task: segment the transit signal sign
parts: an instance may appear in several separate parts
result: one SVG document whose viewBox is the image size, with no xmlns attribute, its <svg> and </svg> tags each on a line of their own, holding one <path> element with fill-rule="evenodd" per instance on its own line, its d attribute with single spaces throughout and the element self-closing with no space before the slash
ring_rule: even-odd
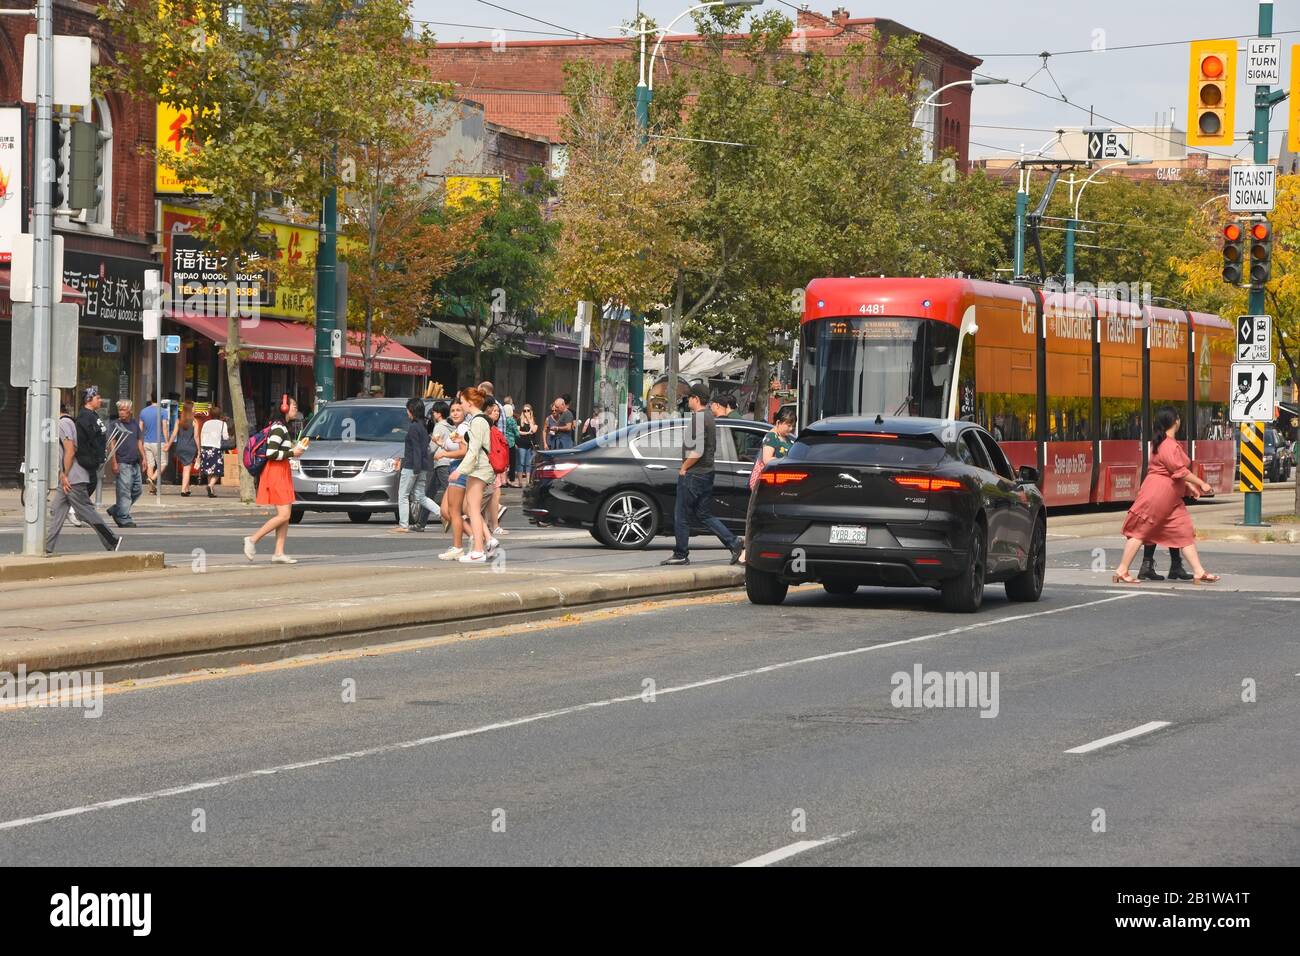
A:
<svg viewBox="0 0 1300 956">
<path fill-rule="evenodd" d="M 1275 394 L 1276 366 L 1270 363 L 1234 363 L 1231 367 L 1232 394 L 1230 400 L 1230 421 L 1237 423 L 1266 423 L 1272 421 L 1275 415 Z"/>
<path fill-rule="evenodd" d="M 1236 358 L 1239 363 L 1268 363 L 1272 361 L 1271 346 L 1272 337 L 1271 316 L 1265 315 L 1247 315 L 1237 318 L 1237 345 Z"/>
<path fill-rule="evenodd" d="M 1230 166 L 1229 188 L 1230 212 L 1255 212 L 1260 213 L 1273 211 L 1275 207 L 1275 192 L 1277 169 L 1274 165 L 1247 165 L 1243 164 Z"/>
</svg>

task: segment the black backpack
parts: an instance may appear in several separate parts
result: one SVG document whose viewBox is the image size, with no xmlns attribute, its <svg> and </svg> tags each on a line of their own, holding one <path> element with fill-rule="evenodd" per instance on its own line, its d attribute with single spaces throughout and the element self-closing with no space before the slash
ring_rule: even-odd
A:
<svg viewBox="0 0 1300 956">
<path fill-rule="evenodd" d="M 92 476 L 92 480 L 106 459 L 106 434 L 102 421 L 95 412 L 83 408 L 74 421 L 77 437 L 75 460 Z"/>
</svg>

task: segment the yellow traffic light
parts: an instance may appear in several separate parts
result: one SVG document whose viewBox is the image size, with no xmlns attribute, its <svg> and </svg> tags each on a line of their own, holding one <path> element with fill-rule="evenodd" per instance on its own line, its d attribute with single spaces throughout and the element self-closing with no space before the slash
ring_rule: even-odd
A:
<svg viewBox="0 0 1300 956">
<path fill-rule="evenodd" d="M 1291 80 L 1289 89 L 1290 95 L 1287 102 L 1288 116 L 1288 146 L 1291 152 L 1300 154 L 1300 45 L 1293 45 L 1291 57 Z"/>
<path fill-rule="evenodd" d="M 1235 40 L 1192 41 L 1191 48 L 1187 146 L 1232 146 L 1234 139 L 1234 115 L 1237 49 Z"/>
</svg>

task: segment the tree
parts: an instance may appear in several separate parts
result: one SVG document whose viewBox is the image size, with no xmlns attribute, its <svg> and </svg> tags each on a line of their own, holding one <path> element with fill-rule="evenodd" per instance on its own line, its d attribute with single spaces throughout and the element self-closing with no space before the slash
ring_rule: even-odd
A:
<svg viewBox="0 0 1300 956">
<path fill-rule="evenodd" d="M 474 351 L 474 381 L 483 379 L 483 353 L 489 342 L 507 331 L 544 325 L 537 315 L 548 277 L 548 262 L 559 227 L 546 216 L 545 203 L 551 189 L 542 169 L 530 168 L 522 185 L 504 181 L 498 197 L 479 199 L 467 198 L 459 207 L 444 209 L 440 215 L 450 229 L 469 223 L 474 227 L 447 274 L 433 285 L 443 309 L 452 309 L 466 320 Z"/>
<path fill-rule="evenodd" d="M 405 0 L 320 0 L 304 3 L 250 0 L 234 7 L 218 0 L 167 0 L 161 17 L 157 4 L 116 0 L 100 9 L 100 15 L 121 38 L 119 59 L 108 69 L 108 81 L 131 93 L 173 104 L 189 121 L 176 132 L 186 148 L 157 157 L 183 181 L 200 184 L 186 194 L 200 199 L 205 225 L 195 231 L 225 261 L 232 284 L 252 255 L 275 258 L 259 227 L 266 213 L 291 204 L 310 222 L 324 192 L 337 183 L 332 161 L 335 145 L 373 141 L 393 118 L 408 116 L 423 92 L 421 57 L 429 36 L 416 38 Z M 239 310 L 228 303 L 225 357 L 237 442 L 242 445 L 249 432 L 242 396 Z M 241 498 L 252 500 L 252 480 L 241 471 Z"/>
<path fill-rule="evenodd" d="M 432 145 L 446 130 L 427 109 L 419 109 L 381 129 L 375 139 L 353 147 L 356 181 L 348 190 L 340 210 L 340 257 L 348 266 L 348 325 L 363 331 L 363 392 L 369 393 L 375 356 L 374 333 L 389 339 L 413 333 L 435 306 L 434 283 L 452 269 L 474 240 L 482 215 L 464 215 L 444 224 L 434 218 L 439 195 L 426 181 L 425 170 Z"/>
<path fill-rule="evenodd" d="M 550 312 L 571 315 L 580 300 L 594 303 L 593 341 L 598 350 L 601 381 L 606 381 L 620 326 L 627 315 L 662 307 L 676 285 L 681 288 L 682 276 L 705 261 L 706 249 L 689 226 L 701 207 L 681 147 L 669 140 L 641 142 L 629 96 L 619 95 L 616 75 L 586 64 L 571 67 L 566 88 L 570 110 L 565 122 L 569 161 L 560 186 L 557 214 L 561 227 L 555 258 L 554 279 L 547 301 Z"/>
</svg>

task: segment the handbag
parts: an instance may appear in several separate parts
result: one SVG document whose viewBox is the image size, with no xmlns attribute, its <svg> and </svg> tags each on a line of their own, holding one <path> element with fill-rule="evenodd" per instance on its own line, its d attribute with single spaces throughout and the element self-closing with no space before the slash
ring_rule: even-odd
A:
<svg viewBox="0 0 1300 956">
<path fill-rule="evenodd" d="M 223 421 L 223 426 L 222 437 L 220 443 L 220 450 L 223 454 L 235 450 L 236 444 L 234 438 L 229 433 L 228 427 Z"/>
</svg>

